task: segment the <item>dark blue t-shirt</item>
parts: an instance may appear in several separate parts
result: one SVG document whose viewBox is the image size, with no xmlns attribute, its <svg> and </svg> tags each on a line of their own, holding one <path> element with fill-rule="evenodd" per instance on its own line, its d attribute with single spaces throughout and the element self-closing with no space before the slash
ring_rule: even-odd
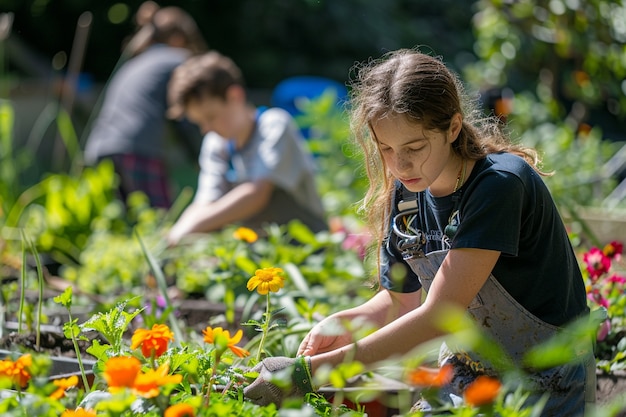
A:
<svg viewBox="0 0 626 417">
<path fill-rule="evenodd" d="M 501 253 L 492 273 L 509 294 L 530 312 L 545 322 L 559 326 L 569 322 L 587 311 L 585 288 L 578 263 L 565 228 L 550 194 L 542 179 L 531 166 L 518 156 L 507 153 L 489 155 L 476 163 L 466 183 L 454 194 L 443 197 L 433 197 L 428 190 L 416 194 L 419 211 L 412 226 L 424 232 L 426 238 L 425 253 L 446 248 L 443 242 L 445 228 L 454 209 L 458 211 L 459 226 L 450 242 L 450 248 L 475 248 L 500 251 Z M 392 234 L 383 246 L 380 275 L 382 287 L 399 292 L 412 292 L 422 288 L 417 278 L 404 261 L 395 244 L 396 240 Z M 403 280 L 391 280 L 391 266 L 399 263 L 404 264 L 408 272 Z M 406 190 L 398 183 L 392 218 L 398 212 L 397 205 Z M 456 208 L 454 198 L 459 198 Z"/>
</svg>

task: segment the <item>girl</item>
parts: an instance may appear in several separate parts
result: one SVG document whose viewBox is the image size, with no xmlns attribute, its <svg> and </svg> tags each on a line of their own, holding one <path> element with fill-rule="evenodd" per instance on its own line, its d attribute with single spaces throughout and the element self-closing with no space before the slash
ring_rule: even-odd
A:
<svg viewBox="0 0 626 417">
<path fill-rule="evenodd" d="M 510 143 L 495 119 L 481 119 L 463 107 L 461 83 L 440 60 L 414 50 L 398 50 L 362 68 L 353 87 L 351 127 L 364 153 L 370 186 L 361 206 L 380 242 L 380 291 L 363 305 L 336 313 L 317 324 L 301 342 L 295 376 L 302 375 L 300 368 L 314 372 L 323 364 L 338 365 L 347 357 L 368 364 L 411 351 L 414 347 L 444 334 L 436 325 L 438 315 L 449 306 L 464 308 L 501 345 L 513 361 L 519 364 L 528 349 L 546 340 L 570 322 L 588 314 L 585 290 L 579 267 L 565 229 L 550 195 L 540 176 L 537 154 L 534 150 Z M 585 400 L 595 400 L 595 362 L 589 349 L 580 353 L 581 361 L 554 369 L 529 371 L 539 396 L 547 391 L 550 396 L 544 415 L 571 416 L 584 414 Z M 463 389 L 478 375 L 496 373 L 474 353 L 451 350 L 443 345 L 439 364 L 453 364 L 455 377 L 443 393 L 462 397 Z M 260 377 L 245 390 L 248 397 L 257 401 L 277 401 L 276 390 L 267 389 L 268 374 L 290 364 L 270 357 L 259 365 Z M 377 331 L 355 342 L 350 333 L 325 332 L 327 325 L 363 317 L 378 327 Z M 408 272 L 400 279 L 390 273 L 402 264 Z M 295 391 L 304 391 L 298 379 Z M 589 363 L 589 373 L 583 363 Z"/>
</svg>

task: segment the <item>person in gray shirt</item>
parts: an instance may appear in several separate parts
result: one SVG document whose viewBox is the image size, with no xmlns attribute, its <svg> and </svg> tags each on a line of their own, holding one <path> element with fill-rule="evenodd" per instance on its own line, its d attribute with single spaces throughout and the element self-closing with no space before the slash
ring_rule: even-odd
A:
<svg viewBox="0 0 626 417">
<path fill-rule="evenodd" d="M 201 169 L 197 191 L 193 201 L 169 231 L 168 240 L 171 245 L 178 244 L 185 236 L 218 230 L 229 224 L 239 224 L 262 232 L 263 226 L 269 223 L 285 224 L 297 218 L 315 232 L 326 230 L 327 224 L 322 203 L 316 188 L 313 158 L 304 145 L 304 140 L 292 116 L 281 108 L 271 108 L 261 111 L 248 103 L 241 71 L 231 59 L 213 51 L 188 60 L 174 71 L 168 90 L 171 117 L 185 117 L 197 124 L 205 135 L 199 160 Z"/>
<path fill-rule="evenodd" d="M 173 70 L 190 56 L 206 51 L 206 45 L 193 18 L 179 7 L 156 7 L 149 10 L 154 14 L 150 17 L 144 17 L 145 23 L 130 41 L 127 48 L 132 57 L 115 72 L 106 88 L 103 103 L 85 144 L 85 162 L 89 165 L 95 165 L 104 160 L 111 160 L 119 178 L 118 197 L 125 202 L 130 192 L 141 191 L 147 195 L 152 206 L 168 208 L 171 204 L 170 187 L 164 151 L 168 120 L 166 116 L 167 104 L 167 84 Z M 178 131 L 193 135 L 193 131 L 187 127 Z M 155 5 L 151 1 L 144 4 Z M 195 129 L 198 139 L 200 133 Z"/>
</svg>

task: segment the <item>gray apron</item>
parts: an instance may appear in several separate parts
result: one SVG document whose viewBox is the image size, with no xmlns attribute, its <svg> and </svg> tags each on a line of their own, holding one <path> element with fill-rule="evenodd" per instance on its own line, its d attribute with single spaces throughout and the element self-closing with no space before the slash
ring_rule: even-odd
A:
<svg viewBox="0 0 626 417">
<path fill-rule="evenodd" d="M 524 354 L 532 348 L 546 341 L 562 329 L 538 319 L 513 298 L 491 274 L 467 309 L 469 314 L 503 349 L 514 364 L 521 368 Z M 552 405 L 548 404 L 544 410 L 545 415 L 554 415 L 554 409 L 564 414 L 557 415 L 574 415 L 579 414 L 580 405 L 575 403 L 585 403 L 595 403 L 596 387 L 595 360 L 590 342 L 587 348 L 575 353 L 581 358 L 581 363 L 574 365 L 579 369 L 567 369 L 568 375 L 563 377 L 564 366 L 545 371 L 531 372 L 531 379 L 539 393 L 549 392 L 555 398 Z M 450 249 L 446 249 L 425 254 L 423 250 L 426 240 L 425 235 L 419 230 L 410 227 L 405 219 L 418 211 L 413 204 L 413 208 L 403 212 L 394 217 L 393 230 L 397 238 L 396 244 L 404 259 L 418 277 L 424 291 L 428 292 L 437 272 Z M 497 375 L 497 367 L 472 352 L 464 352 L 449 348 L 444 345 L 441 350 L 439 364 L 450 363 L 455 367 L 455 376 L 450 387 L 451 393 L 462 398 L 462 393 L 468 384 L 480 375 Z M 449 245 L 459 223 L 458 211 L 455 207 L 444 232 L 444 247 Z M 583 380 L 578 395 L 576 389 L 572 389 L 573 380 Z M 587 374 L 582 378 L 574 372 Z M 558 399 L 560 393 L 567 398 Z"/>
</svg>

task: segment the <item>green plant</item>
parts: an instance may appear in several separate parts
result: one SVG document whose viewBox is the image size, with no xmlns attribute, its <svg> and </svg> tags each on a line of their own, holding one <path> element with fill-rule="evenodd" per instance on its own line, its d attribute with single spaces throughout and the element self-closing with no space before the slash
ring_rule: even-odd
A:
<svg viewBox="0 0 626 417">
<path fill-rule="evenodd" d="M 60 304 L 67 309 L 69 316 L 69 320 L 63 324 L 64 336 L 72 341 L 78 362 L 84 387 L 86 391 L 89 391 L 89 383 L 86 375 L 85 368 L 82 361 L 82 356 L 78 344 L 78 338 L 80 330 L 77 324 L 78 320 L 73 318 L 71 310 L 72 302 L 72 287 L 68 287 L 64 292 L 64 293 L 54 298 L 55 302 Z"/>
<path fill-rule="evenodd" d="M 245 349 L 236 346 L 243 334 L 240 329 L 232 338 L 227 329 L 206 327 L 202 341 L 192 334 L 189 339 L 173 343 L 174 335 L 165 324 L 154 324 L 151 329 L 135 329 L 130 345 L 125 337 L 130 324 L 141 311 L 125 312 L 127 303 L 123 302 L 106 313 L 96 314 L 79 326 L 73 318 L 66 324 L 66 335 L 74 340 L 79 332 L 83 334 L 98 332 L 108 343 L 102 343 L 95 338 L 88 352 L 98 359 L 94 369 L 96 378 L 90 392 L 77 395 L 64 395 L 54 400 L 48 397 L 53 384 L 35 376 L 44 376 L 47 369 L 37 369 L 31 365 L 30 355 L 18 364 L 12 360 L 0 363 L 0 383 L 27 388 L 28 396 L 7 394 L 0 403 L 0 411 L 7 416 L 26 416 L 33 412 L 46 416 L 59 415 L 63 409 L 96 410 L 99 416 L 162 416 L 166 409 L 177 406 L 189 407 L 191 414 L 199 417 L 219 416 L 230 413 L 242 416 L 278 416 L 278 411 L 275 406 L 260 407 L 244 400 L 240 389 L 246 379 L 243 358 L 249 354 Z M 305 404 L 291 405 L 311 416 L 330 416 L 335 414 L 329 404 L 323 405 L 321 398 L 316 398 L 314 412 Z M 57 299 L 70 310 L 71 304 L 71 288 Z M 86 385 L 79 389 L 75 381 L 69 391 L 89 391 Z M 18 365 L 21 379 L 4 377 L 13 374 Z"/>
<path fill-rule="evenodd" d="M 618 17 L 625 11 L 622 4 L 604 0 L 592 0 L 577 4 L 565 1 L 532 1 L 526 0 L 510 3 L 494 0 L 481 0 L 476 2 L 476 12 L 474 16 L 475 50 L 479 59 L 463 68 L 464 75 L 471 86 L 486 95 L 492 88 L 500 91 L 499 104 L 509 101 L 509 108 L 503 114 L 514 137 L 526 145 L 537 147 L 543 157 L 545 170 L 555 172 L 555 176 L 545 179 L 557 203 L 575 218 L 580 207 L 599 206 L 616 184 L 616 172 L 606 172 L 603 166 L 624 143 L 620 128 L 626 115 L 623 105 L 626 99 L 618 86 L 626 73 L 623 65 L 617 64 L 621 55 L 624 32 L 619 26 Z"/>
<path fill-rule="evenodd" d="M 254 326 L 256 330 L 261 333 L 261 337 L 258 346 L 256 358 L 256 362 L 259 362 L 262 358 L 264 344 L 268 334 L 273 328 L 278 327 L 278 324 L 272 323 L 272 315 L 277 313 L 281 310 L 276 311 L 272 311 L 270 300 L 270 293 L 279 291 L 284 285 L 284 272 L 281 268 L 269 267 L 268 268 L 258 269 L 253 277 L 248 280 L 247 287 L 249 291 L 257 290 L 258 294 L 266 296 L 266 304 L 265 311 L 260 322 L 256 320 L 250 320 L 242 325 Z"/>
<path fill-rule="evenodd" d="M 296 104 L 302 113 L 295 118 L 300 126 L 309 128 L 311 133 L 307 143 L 312 153 L 316 156 L 315 161 L 317 167 L 316 178 L 319 191 L 327 213 L 331 218 L 337 216 L 355 217 L 356 202 L 364 197 L 367 186 L 367 178 L 361 161 L 351 143 L 347 114 L 343 105 L 338 105 L 336 94 L 332 91 L 324 92 L 320 97 L 310 100 L 304 100 Z"/>
<path fill-rule="evenodd" d="M 43 317 L 42 311 L 43 301 L 43 296 L 44 284 L 42 267 L 39 256 L 36 249 L 33 244 L 22 230 L 23 256 L 21 280 L 20 295 L 20 300 L 18 316 L 18 333 L 22 332 L 22 318 L 24 307 L 24 297 L 26 289 L 27 272 L 25 267 L 26 263 L 26 246 L 31 252 L 35 259 L 37 270 L 37 275 L 38 279 L 37 283 L 38 293 L 38 298 L 36 316 L 36 347 L 40 348 L 41 332 L 41 321 Z"/>
</svg>

